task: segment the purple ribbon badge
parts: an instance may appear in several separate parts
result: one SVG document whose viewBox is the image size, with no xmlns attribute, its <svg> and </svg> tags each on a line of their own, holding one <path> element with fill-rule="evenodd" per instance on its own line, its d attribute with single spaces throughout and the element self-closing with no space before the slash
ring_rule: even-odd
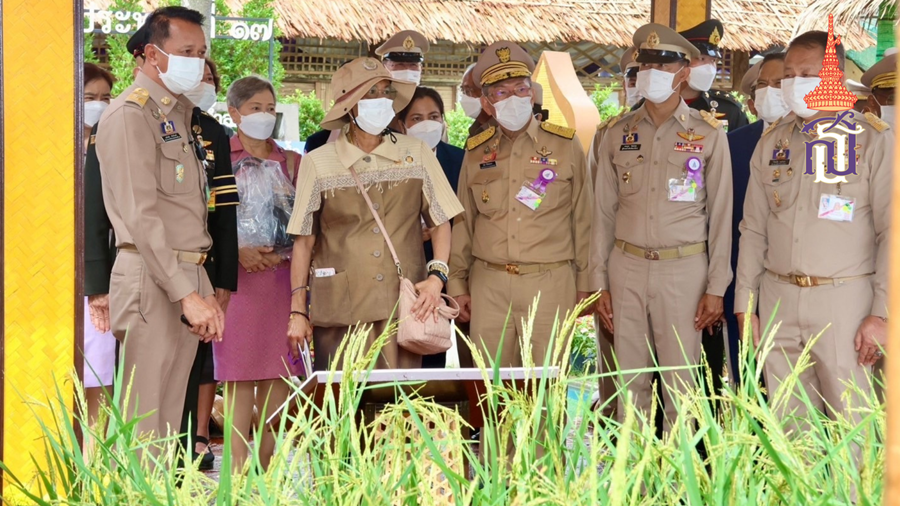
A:
<svg viewBox="0 0 900 506">
<path fill-rule="evenodd" d="M 544 168 L 541 172 L 538 178 L 532 184 L 533 188 L 537 193 L 544 194 L 546 190 L 546 186 L 556 179 L 557 175 L 555 171 L 548 168 Z"/>
<path fill-rule="evenodd" d="M 692 157 L 687 160 L 685 165 L 687 172 L 688 179 L 689 179 L 695 182 L 698 189 L 703 188 L 702 161 L 697 157 Z"/>
</svg>

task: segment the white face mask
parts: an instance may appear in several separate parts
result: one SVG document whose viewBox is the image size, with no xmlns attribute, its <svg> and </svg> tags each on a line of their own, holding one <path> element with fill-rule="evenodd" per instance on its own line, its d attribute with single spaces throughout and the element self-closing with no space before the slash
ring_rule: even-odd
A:
<svg viewBox="0 0 900 506">
<path fill-rule="evenodd" d="M 666 101 L 675 92 L 673 84 L 676 73 L 671 73 L 656 69 L 639 70 L 637 77 L 637 88 L 641 96 L 654 103 L 659 104 Z"/>
<path fill-rule="evenodd" d="M 533 112 L 532 97 L 526 97 L 512 96 L 492 105 L 496 110 L 495 118 L 500 125 L 511 132 L 516 132 L 522 130 L 529 122 L 534 117 Z"/>
<path fill-rule="evenodd" d="M 186 57 L 175 55 L 168 55 L 161 49 L 157 47 L 157 50 L 168 57 L 168 67 L 165 73 L 161 72 L 157 65 L 157 71 L 159 71 L 159 76 L 163 83 L 170 92 L 176 95 L 181 95 L 194 88 L 201 83 L 204 72 L 205 62 L 203 58 Z"/>
<path fill-rule="evenodd" d="M 84 103 L 84 109 L 83 120 L 85 125 L 92 127 L 97 124 L 104 111 L 106 110 L 109 104 L 103 101 L 92 101 Z"/>
<path fill-rule="evenodd" d="M 187 98 L 203 111 L 208 111 L 215 104 L 217 97 L 215 87 L 209 83 L 201 82 L 198 86 L 184 93 Z"/>
<path fill-rule="evenodd" d="M 771 123 L 789 113 L 790 109 L 784 101 L 782 89 L 769 87 L 763 87 L 756 90 L 754 94 L 754 102 L 758 117 L 767 123 Z"/>
<path fill-rule="evenodd" d="M 822 80 L 818 77 L 799 77 L 797 78 L 787 78 L 782 80 L 782 87 L 783 97 L 786 104 L 795 114 L 804 119 L 809 118 L 818 113 L 818 111 L 808 108 L 803 98 L 815 89 Z"/>
<path fill-rule="evenodd" d="M 393 100 L 386 98 L 379 98 L 375 99 L 360 100 L 358 103 L 358 114 L 355 120 L 357 125 L 364 131 L 372 135 L 381 135 L 394 118 L 395 114 L 393 107 Z"/>
<path fill-rule="evenodd" d="M 476 119 L 480 114 L 482 110 L 481 100 L 482 99 L 468 96 L 461 92 L 459 99 L 459 101 L 465 113 L 469 118 Z"/>
<path fill-rule="evenodd" d="M 717 69 L 715 64 L 710 63 L 691 68 L 689 79 L 689 87 L 697 91 L 705 92 L 710 89 L 716 77 Z"/>
<path fill-rule="evenodd" d="M 436 147 L 442 138 L 444 129 L 444 123 L 432 120 L 424 120 L 408 128 L 407 129 L 407 134 L 421 140 L 432 149 Z"/>
<path fill-rule="evenodd" d="M 890 125 L 891 129 L 895 129 L 895 117 L 896 113 L 895 110 L 895 106 L 881 105 L 881 113 L 880 118 L 886 122 Z"/>
<path fill-rule="evenodd" d="M 397 80 L 413 82 L 418 86 L 421 80 L 421 70 L 399 70 L 397 71 L 390 71 L 393 78 Z"/>
<path fill-rule="evenodd" d="M 245 116 L 241 116 L 241 121 L 238 127 L 244 134 L 253 139 L 260 140 L 265 140 L 269 138 L 273 135 L 275 123 L 277 119 L 275 115 L 265 112 L 258 112 Z"/>
<path fill-rule="evenodd" d="M 625 89 L 625 103 L 628 108 L 632 107 L 640 101 L 641 96 L 639 91 L 636 86 L 632 87 L 628 86 L 627 83 L 624 85 Z"/>
</svg>

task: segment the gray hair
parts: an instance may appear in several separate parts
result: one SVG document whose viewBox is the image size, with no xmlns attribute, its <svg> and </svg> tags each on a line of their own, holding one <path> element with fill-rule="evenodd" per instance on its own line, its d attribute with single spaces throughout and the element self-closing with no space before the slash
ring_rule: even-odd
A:
<svg viewBox="0 0 900 506">
<path fill-rule="evenodd" d="M 226 97 L 227 105 L 238 109 L 248 100 L 260 92 L 269 91 L 277 103 L 277 97 L 274 87 L 269 81 L 257 76 L 249 76 L 234 81 L 229 87 Z"/>
</svg>

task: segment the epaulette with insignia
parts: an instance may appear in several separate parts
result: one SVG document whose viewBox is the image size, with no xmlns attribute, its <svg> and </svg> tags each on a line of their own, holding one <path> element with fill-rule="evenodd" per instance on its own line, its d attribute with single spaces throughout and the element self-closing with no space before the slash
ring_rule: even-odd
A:
<svg viewBox="0 0 900 506">
<path fill-rule="evenodd" d="M 715 116 L 709 112 L 701 110 L 699 111 L 702 118 L 710 125 L 715 128 L 721 128 L 721 121 L 715 118 Z"/>
<path fill-rule="evenodd" d="M 90 135 L 89 139 L 89 143 L 90 145 L 94 145 L 96 142 L 96 135 Z"/>
<path fill-rule="evenodd" d="M 150 96 L 149 92 L 143 88 L 135 88 L 129 95 L 125 101 L 130 102 L 137 104 L 142 108 L 144 107 Z"/>
<path fill-rule="evenodd" d="M 607 118 L 609 119 L 600 122 L 597 126 L 597 131 L 599 131 L 605 128 L 612 118 Z"/>
<path fill-rule="evenodd" d="M 607 126 L 607 128 L 611 128 L 628 113 L 632 112 L 627 109 L 626 109 L 622 111 L 622 112 L 615 116 L 609 119 Z"/>
<path fill-rule="evenodd" d="M 541 129 L 552 134 L 568 139 L 573 139 L 575 135 L 576 131 L 573 129 L 565 127 L 551 123 L 545 122 L 541 122 Z"/>
<path fill-rule="evenodd" d="M 779 123 L 781 119 L 777 119 L 777 120 L 773 122 L 766 128 L 762 134 L 762 136 L 764 136 L 774 130 Z"/>
<path fill-rule="evenodd" d="M 865 115 L 866 120 L 870 123 L 872 127 L 876 129 L 879 133 L 889 128 L 890 126 L 889 124 L 874 114 L 870 112 L 866 112 Z"/>
<path fill-rule="evenodd" d="M 493 137 L 496 131 L 496 127 L 490 125 L 490 127 L 467 139 L 466 146 L 468 150 L 473 150 Z"/>
</svg>

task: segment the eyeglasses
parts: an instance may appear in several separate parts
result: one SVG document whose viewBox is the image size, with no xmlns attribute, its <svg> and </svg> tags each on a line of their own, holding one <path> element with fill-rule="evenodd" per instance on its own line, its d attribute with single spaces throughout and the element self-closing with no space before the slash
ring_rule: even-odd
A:
<svg viewBox="0 0 900 506">
<path fill-rule="evenodd" d="M 377 86 L 372 86 L 374 87 L 370 88 L 363 98 L 365 99 L 388 98 L 393 100 L 397 94 L 397 90 L 392 87 L 388 87 L 382 90 L 378 90 Z"/>
<path fill-rule="evenodd" d="M 488 95 L 491 99 L 491 103 L 496 103 L 509 98 L 514 95 L 520 97 L 525 97 L 530 96 L 531 88 L 528 84 L 521 84 L 511 88 L 496 88 L 488 91 Z"/>
</svg>

